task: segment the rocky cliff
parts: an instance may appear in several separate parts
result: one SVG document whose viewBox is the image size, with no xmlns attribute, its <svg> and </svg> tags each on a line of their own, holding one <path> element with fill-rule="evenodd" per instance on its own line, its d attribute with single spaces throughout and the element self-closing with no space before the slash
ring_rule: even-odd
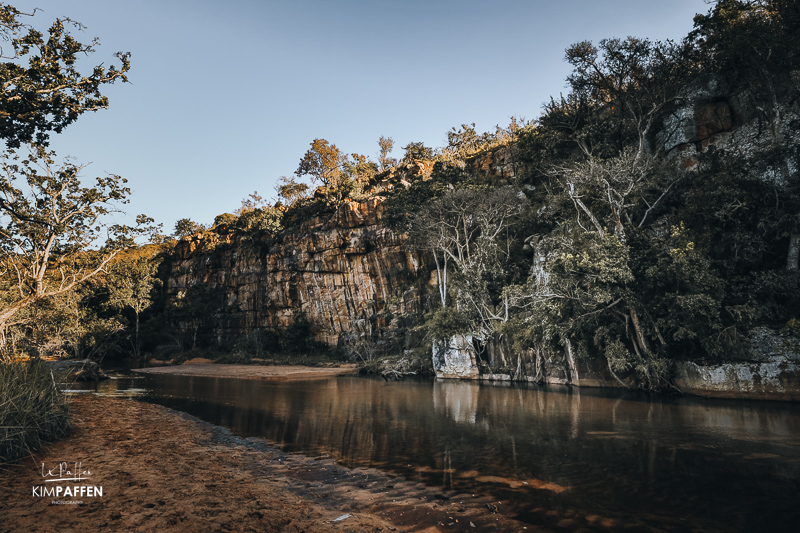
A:
<svg viewBox="0 0 800 533">
<path fill-rule="evenodd" d="M 254 241 L 234 235 L 199 234 L 178 243 L 167 284 L 168 301 L 174 302 L 188 294 L 193 287 L 202 286 L 212 290 L 218 304 L 205 319 L 203 327 L 211 329 L 218 343 L 229 343 L 238 336 L 264 331 L 280 332 L 295 325 L 302 316 L 315 340 L 334 346 L 341 344 L 349 335 L 406 344 L 409 326 L 417 324 L 423 310 L 424 286 L 431 277 L 422 255 L 406 250 L 404 236 L 395 234 L 381 225 L 383 198 L 377 197 L 364 202 L 348 201 L 334 212 L 317 216 L 301 224 L 296 230 L 284 233 L 278 241 Z"/>
</svg>

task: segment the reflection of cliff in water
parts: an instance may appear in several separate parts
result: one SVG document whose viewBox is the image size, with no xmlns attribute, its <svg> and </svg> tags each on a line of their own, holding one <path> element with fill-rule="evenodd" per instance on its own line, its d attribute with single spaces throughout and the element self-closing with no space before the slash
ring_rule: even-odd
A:
<svg viewBox="0 0 800 533">
<path fill-rule="evenodd" d="M 488 492 L 510 500 L 522 516 L 538 516 L 545 508 L 566 515 L 570 513 L 597 513 L 622 520 L 647 515 L 650 525 L 677 531 L 691 523 L 732 530 L 763 529 L 768 522 L 778 528 L 800 518 L 795 499 L 800 490 L 800 415 L 790 405 L 681 399 L 672 401 L 619 393 L 610 396 L 598 391 L 489 386 L 466 382 L 386 382 L 355 377 L 309 382 L 271 382 L 171 376 L 151 376 L 135 385 L 152 389 L 152 400 L 190 413 L 246 436 L 259 436 L 286 445 L 287 451 L 330 455 L 348 466 L 375 466 L 421 480 L 429 484 L 471 493 Z"/>
<path fill-rule="evenodd" d="M 463 422 L 475 424 L 478 405 L 478 398 L 481 387 L 476 387 L 468 382 L 458 381 L 436 381 L 433 386 L 433 405 L 438 414 L 444 414 L 456 422 Z"/>
</svg>

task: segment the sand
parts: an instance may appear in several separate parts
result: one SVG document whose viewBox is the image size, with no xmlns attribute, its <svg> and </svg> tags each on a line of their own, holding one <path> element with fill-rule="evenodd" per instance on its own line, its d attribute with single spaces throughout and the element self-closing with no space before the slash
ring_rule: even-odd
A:
<svg viewBox="0 0 800 533">
<path fill-rule="evenodd" d="M 75 428 L 70 436 L 46 446 L 35 455 L 0 471 L 0 531 L 52 532 L 87 531 L 286 531 L 290 532 L 457 531 L 541 531 L 503 514 L 505 503 L 466 494 L 451 494 L 373 469 L 346 469 L 331 459 L 285 453 L 262 439 L 234 437 L 229 431 L 164 407 L 122 399 L 80 395 L 72 399 Z M 102 497 L 34 497 L 34 486 L 71 486 L 75 483 L 43 483 L 42 463 L 48 471 L 65 461 L 71 469 L 80 461 L 82 470 L 92 472 L 82 484 L 102 488 Z M 53 504 L 52 501 L 82 501 L 82 504 Z"/>
<path fill-rule="evenodd" d="M 339 375 L 354 375 L 358 373 L 357 366 L 352 364 L 335 367 L 312 367 L 280 365 L 269 366 L 255 365 L 230 364 L 195 363 L 190 360 L 181 365 L 144 368 L 134 370 L 137 372 L 159 374 L 168 374 L 190 376 L 223 377 L 231 377 L 249 379 L 290 380 L 323 379 Z"/>
</svg>

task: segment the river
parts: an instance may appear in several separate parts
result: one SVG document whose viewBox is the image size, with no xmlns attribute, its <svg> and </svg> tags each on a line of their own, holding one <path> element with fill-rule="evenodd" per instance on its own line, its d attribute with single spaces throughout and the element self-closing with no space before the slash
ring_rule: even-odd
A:
<svg viewBox="0 0 800 533">
<path fill-rule="evenodd" d="M 310 381 L 270 381 L 123 373 L 96 385 L 98 394 L 133 397 L 183 411 L 245 437 L 260 436 L 283 446 L 287 452 L 331 456 L 347 467 L 375 467 L 452 492 L 489 494 L 508 503 L 521 521 L 552 526 L 579 515 L 599 529 L 642 531 L 795 531 L 800 523 L 800 411 L 796 404 L 684 398 L 664 398 L 636 393 L 560 387 L 500 386 L 467 382 L 415 381 L 391 382 L 353 376 Z"/>
</svg>

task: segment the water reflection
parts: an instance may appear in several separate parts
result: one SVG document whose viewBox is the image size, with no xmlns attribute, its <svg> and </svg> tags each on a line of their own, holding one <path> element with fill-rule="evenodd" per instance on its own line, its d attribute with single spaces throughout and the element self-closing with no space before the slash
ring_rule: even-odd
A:
<svg viewBox="0 0 800 533">
<path fill-rule="evenodd" d="M 147 375 L 129 382 L 124 378 L 99 385 L 108 394 L 146 388 L 145 398 L 192 414 L 245 436 L 260 436 L 285 445 L 288 451 L 331 455 L 348 466 L 375 466 L 435 485 L 469 493 L 490 493 L 511 501 L 521 518 L 540 523 L 554 523 L 573 516 L 596 517 L 594 528 L 638 527 L 682 531 L 690 525 L 707 530 L 785 530 L 800 518 L 797 502 L 800 486 L 800 418 L 794 405 L 694 400 L 660 400 L 629 394 L 605 394 L 600 391 L 483 386 L 465 382 L 393 382 L 357 378 L 341 378 L 322 381 L 278 382 L 158 375 Z"/>
</svg>

